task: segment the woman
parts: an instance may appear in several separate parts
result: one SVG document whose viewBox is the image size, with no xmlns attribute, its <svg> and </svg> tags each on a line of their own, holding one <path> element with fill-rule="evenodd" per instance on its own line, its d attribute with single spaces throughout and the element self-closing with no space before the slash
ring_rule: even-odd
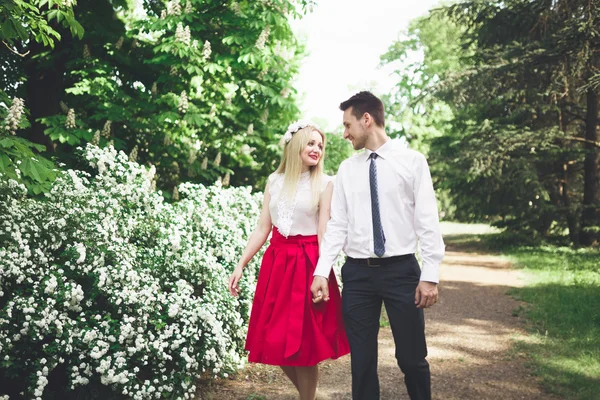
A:
<svg viewBox="0 0 600 400">
<path fill-rule="evenodd" d="M 335 276 L 332 272 L 329 278 L 330 301 L 313 305 L 310 288 L 319 253 L 319 245 L 329 219 L 330 206 L 333 189 L 333 180 L 322 172 L 325 141 L 324 134 L 312 124 L 307 122 L 297 122 L 289 127 L 282 140 L 283 156 L 278 170 L 269 177 L 265 191 L 263 206 L 257 227 L 250 237 L 246 248 L 236 269 L 230 277 L 229 290 L 235 297 L 239 291 L 238 284 L 244 267 L 263 245 L 272 230 L 272 237 L 261 264 L 250 320 L 246 346 L 249 353 L 249 361 L 280 366 L 299 392 L 301 400 L 315 400 L 318 375 L 318 363 L 329 358 L 335 359 L 350 352 L 342 320 L 340 295 Z"/>
</svg>

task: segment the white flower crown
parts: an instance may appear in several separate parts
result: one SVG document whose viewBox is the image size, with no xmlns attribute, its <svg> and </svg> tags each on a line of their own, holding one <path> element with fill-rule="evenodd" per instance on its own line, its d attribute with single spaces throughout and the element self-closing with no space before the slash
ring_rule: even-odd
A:
<svg viewBox="0 0 600 400">
<path fill-rule="evenodd" d="M 305 128 L 308 126 L 318 127 L 312 122 L 307 120 L 299 120 L 289 125 L 287 130 L 284 135 L 283 138 L 286 144 L 290 142 L 294 133 L 298 132 L 301 129 Z"/>
</svg>

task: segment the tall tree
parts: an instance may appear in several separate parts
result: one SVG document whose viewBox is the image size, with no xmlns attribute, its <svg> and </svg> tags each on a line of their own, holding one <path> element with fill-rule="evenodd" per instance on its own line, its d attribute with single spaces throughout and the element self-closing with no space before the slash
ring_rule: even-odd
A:
<svg viewBox="0 0 600 400">
<path fill-rule="evenodd" d="M 123 0 L 85 0 L 79 2 L 75 12 L 88 33 L 81 41 L 61 40 L 52 51 L 32 48 L 29 59 L 23 61 L 13 81 L 25 81 L 26 103 L 31 102 L 31 126 L 24 134 L 33 141 L 46 144 L 49 151 L 68 164 L 74 162 L 73 148 L 88 141 L 110 143 L 130 153 L 133 159 L 156 165 L 159 177 L 158 185 L 169 191 L 183 179 L 212 184 L 217 178 L 235 184 L 262 184 L 268 171 L 273 170 L 279 150 L 275 144 L 281 132 L 298 113 L 291 81 L 297 72 L 303 48 L 290 29 L 288 17 L 301 15 L 311 5 L 311 1 L 215 1 L 211 0 L 127 2 Z M 1 60 L 8 63 L 9 55 Z"/>
<path fill-rule="evenodd" d="M 546 236 L 568 227 L 572 241 L 584 245 L 597 244 L 600 224 L 598 198 L 598 111 L 597 107 L 600 11 L 597 1 L 587 2 L 574 0 L 542 1 L 509 0 L 504 2 L 487 0 L 462 2 L 434 12 L 432 18 L 449 18 L 453 25 L 464 27 L 458 42 L 464 50 L 459 53 L 462 67 L 449 73 L 430 87 L 436 98 L 451 108 L 453 117 L 444 134 L 431 141 L 433 159 L 443 165 L 441 182 L 449 191 L 461 217 L 472 219 L 490 218 L 498 224 L 525 233 L 523 237 Z M 443 63 L 444 57 L 428 60 L 426 66 Z"/>
<path fill-rule="evenodd" d="M 36 100 L 26 102 L 16 95 L 24 96 L 21 74 L 24 60 L 32 58 L 32 48 L 42 49 L 53 48 L 56 42 L 66 38 L 58 31 L 70 31 L 67 37 L 82 37 L 84 30 L 75 18 L 73 10 L 76 2 L 72 0 L 36 0 L 32 1 L 12 0 L 0 0 L 0 60 L 3 72 L 0 76 L 0 120 L 4 122 L 0 126 L 0 172 L 15 180 L 23 181 L 32 193 L 38 194 L 48 189 L 55 176 L 55 165 L 40 154 L 46 147 L 15 136 L 19 130 L 30 127 L 28 106 Z M 44 135 L 38 135 L 38 142 L 46 143 Z"/>
</svg>

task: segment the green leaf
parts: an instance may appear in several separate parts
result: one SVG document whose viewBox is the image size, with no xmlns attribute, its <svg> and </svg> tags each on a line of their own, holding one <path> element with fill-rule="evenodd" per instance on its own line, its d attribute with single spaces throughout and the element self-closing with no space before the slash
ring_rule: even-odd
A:
<svg viewBox="0 0 600 400">
<path fill-rule="evenodd" d="M 29 37 L 27 30 L 21 25 L 21 23 L 16 21 L 12 19 L 10 19 L 14 29 L 17 33 L 21 40 L 27 40 Z"/>
<path fill-rule="evenodd" d="M 13 27 L 14 25 L 14 20 L 13 22 L 10 18 L 6 20 L 0 25 L 1 33 L 1 37 L 7 39 L 11 38 L 17 35 L 17 33 Z"/>
<path fill-rule="evenodd" d="M 11 159 L 5 154 L 0 154 L 0 171 L 2 172 L 6 172 L 12 163 Z"/>
<path fill-rule="evenodd" d="M 1 139 L 0 140 L 0 146 L 4 148 L 14 147 L 14 141 L 12 138 L 8 137 Z"/>
</svg>

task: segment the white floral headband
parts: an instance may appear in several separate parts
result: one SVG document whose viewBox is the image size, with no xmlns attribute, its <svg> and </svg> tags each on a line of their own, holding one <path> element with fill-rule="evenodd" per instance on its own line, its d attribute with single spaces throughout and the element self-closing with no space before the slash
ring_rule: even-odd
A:
<svg viewBox="0 0 600 400">
<path fill-rule="evenodd" d="M 283 138 L 286 144 L 290 142 L 294 133 L 298 132 L 299 130 L 307 127 L 308 126 L 312 126 L 318 129 L 316 125 L 312 122 L 307 120 L 299 120 L 289 125 L 287 130 L 284 135 Z"/>
</svg>

